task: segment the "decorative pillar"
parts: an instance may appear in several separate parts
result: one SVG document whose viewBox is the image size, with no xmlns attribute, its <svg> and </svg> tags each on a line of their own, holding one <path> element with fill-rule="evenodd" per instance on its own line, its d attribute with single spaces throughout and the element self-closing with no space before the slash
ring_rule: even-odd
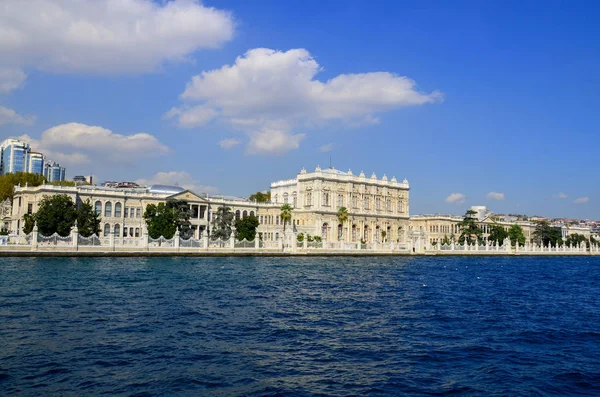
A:
<svg viewBox="0 0 600 397">
<path fill-rule="evenodd" d="M 202 232 L 202 236 L 203 246 L 205 250 L 208 250 L 208 233 L 206 227 Z"/>
<path fill-rule="evenodd" d="M 109 243 L 111 251 L 115 251 L 115 241 L 114 228 L 113 226 L 113 230 L 109 230 Z"/>
<path fill-rule="evenodd" d="M 260 233 L 256 232 L 254 240 L 255 245 L 255 249 L 259 249 L 260 247 L 260 241 L 259 234 Z"/>
<path fill-rule="evenodd" d="M 147 228 L 145 224 L 143 224 L 142 227 L 142 245 L 141 245 L 143 249 L 148 250 L 149 248 L 148 240 L 149 236 L 148 237 L 148 232 Z"/>
<path fill-rule="evenodd" d="M 31 236 L 31 250 L 33 251 L 37 250 L 38 246 L 38 230 L 37 221 L 35 221 Z"/>
<path fill-rule="evenodd" d="M 174 246 L 178 251 L 180 248 L 180 231 L 178 226 L 177 228 L 174 237 Z"/>
<path fill-rule="evenodd" d="M 78 249 L 78 235 L 79 235 L 78 231 L 77 220 L 75 220 L 75 223 L 71 231 L 72 246 L 73 246 L 75 251 L 79 250 Z"/>
</svg>

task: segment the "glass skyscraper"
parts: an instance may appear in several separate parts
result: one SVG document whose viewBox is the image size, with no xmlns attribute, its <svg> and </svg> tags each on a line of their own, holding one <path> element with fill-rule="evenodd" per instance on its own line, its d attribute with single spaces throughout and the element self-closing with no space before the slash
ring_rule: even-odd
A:
<svg viewBox="0 0 600 397">
<path fill-rule="evenodd" d="M 31 152 L 28 154 L 27 171 L 28 173 L 43 174 L 44 172 L 44 158 L 43 154 L 36 152 Z"/>
<path fill-rule="evenodd" d="M 1 175 L 18 172 L 28 172 L 28 164 L 30 149 L 29 144 L 15 139 L 6 139 L 0 146 L 0 173 Z"/>
<path fill-rule="evenodd" d="M 66 171 L 64 167 L 62 167 L 57 163 L 49 161 L 44 164 L 44 175 L 49 183 L 50 182 L 64 181 L 66 176 Z"/>
</svg>

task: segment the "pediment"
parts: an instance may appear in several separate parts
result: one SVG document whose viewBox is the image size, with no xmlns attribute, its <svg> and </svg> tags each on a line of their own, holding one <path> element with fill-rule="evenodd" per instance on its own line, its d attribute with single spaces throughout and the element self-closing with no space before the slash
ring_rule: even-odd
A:
<svg viewBox="0 0 600 397">
<path fill-rule="evenodd" d="M 208 203 L 208 201 L 206 197 L 199 196 L 199 195 L 189 190 L 186 190 L 175 194 L 168 197 L 168 199 L 183 200 L 187 201 L 191 203 Z"/>
</svg>

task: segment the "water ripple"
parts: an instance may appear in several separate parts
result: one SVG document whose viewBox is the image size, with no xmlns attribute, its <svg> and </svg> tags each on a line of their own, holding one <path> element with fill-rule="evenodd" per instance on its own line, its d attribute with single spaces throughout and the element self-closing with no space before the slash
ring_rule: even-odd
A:
<svg viewBox="0 0 600 397">
<path fill-rule="evenodd" d="M 135 396 L 180 395 L 309 396 L 388 395 L 451 396 L 600 395 L 600 307 L 596 304 L 600 291 L 600 258 L 516 258 L 44 258 L 4 258 L 0 266 L 0 395 L 118 395 Z"/>
</svg>

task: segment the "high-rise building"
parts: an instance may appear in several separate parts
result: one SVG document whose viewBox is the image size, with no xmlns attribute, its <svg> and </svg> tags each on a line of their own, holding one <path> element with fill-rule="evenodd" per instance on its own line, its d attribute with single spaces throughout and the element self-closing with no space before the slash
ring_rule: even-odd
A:
<svg viewBox="0 0 600 397">
<path fill-rule="evenodd" d="M 27 164 L 26 172 L 37 174 L 44 174 L 44 154 L 37 152 L 29 152 L 27 158 L 28 159 Z"/>
<path fill-rule="evenodd" d="M 27 172 L 28 160 L 28 155 L 30 151 L 30 144 L 14 139 L 6 139 L 0 146 L 0 175 L 18 172 Z"/>
<path fill-rule="evenodd" d="M 65 168 L 60 166 L 59 164 L 52 161 L 47 161 L 44 165 L 44 172 L 43 174 L 48 182 L 53 182 L 64 181 L 66 176 L 66 172 Z"/>
</svg>

